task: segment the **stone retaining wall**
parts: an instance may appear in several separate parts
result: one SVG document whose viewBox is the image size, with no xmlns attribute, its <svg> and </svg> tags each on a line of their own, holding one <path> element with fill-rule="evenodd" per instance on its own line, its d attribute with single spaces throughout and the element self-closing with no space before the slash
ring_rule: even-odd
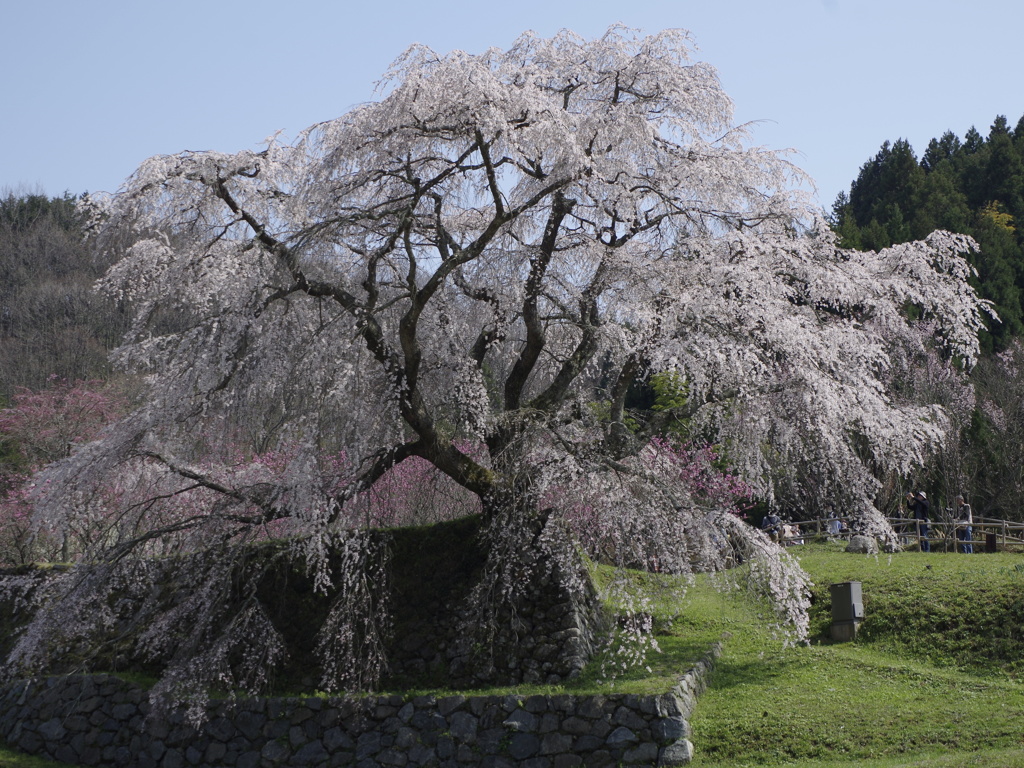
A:
<svg viewBox="0 0 1024 768">
<path fill-rule="evenodd" d="M 379 685 L 385 689 L 434 688 L 475 688 L 524 684 L 556 684 L 575 677 L 588 662 L 608 621 L 585 565 L 560 528 L 548 537 L 566 548 L 563 558 L 551 556 L 539 545 L 527 549 L 516 564 L 519 593 L 513 604 L 497 604 L 495 615 L 478 615 L 473 591 L 487 575 L 489 551 L 480 514 L 424 527 L 368 530 L 359 534 L 367 539 L 366 582 L 373 585 L 378 618 L 389 622 L 378 626 L 386 662 Z M 257 605 L 271 623 L 285 652 L 271 677 L 288 690 L 311 693 L 323 685 L 324 671 L 315 640 L 333 610 L 340 586 L 319 590 L 298 545 L 289 540 L 271 540 L 246 546 L 242 554 L 235 553 L 230 579 L 239 592 L 224 608 L 222 622 L 210 627 L 209 638 L 224 632 L 243 607 Z M 173 652 L 153 658 L 146 650 L 139 654 L 140 616 L 162 615 L 194 598 L 195 583 L 190 577 L 208 567 L 197 555 L 153 561 L 147 569 L 151 583 L 139 585 L 134 594 L 116 593 L 108 599 L 122 611 L 107 633 L 85 639 L 88 650 L 76 655 L 74 672 L 131 671 L 156 676 L 173 660 Z M 0 660 L 6 657 L 21 629 L 34 617 L 26 593 L 55 577 L 77 581 L 90 566 L 32 565 L 0 570 Z M 344 548 L 340 543 L 328 552 L 327 563 L 332 574 L 345 573 Z M 53 675 L 72 671 L 56 664 L 47 671 Z M 135 584 L 139 577 L 133 570 L 130 580 Z"/>
<path fill-rule="evenodd" d="M 196 730 L 178 713 L 165 719 L 147 718 L 151 708 L 145 690 L 109 675 L 60 677 L 12 683 L 0 692 L 0 738 L 15 748 L 68 763 L 147 768 L 185 768 L 189 766 L 229 766 L 240 768 L 279 766 L 375 766 L 456 768 L 474 766 L 544 768 L 683 765 L 693 757 L 688 720 L 721 648 L 719 643 L 668 693 L 656 697 L 625 694 L 598 696 L 398 696 L 246 699 L 211 703 L 206 722 Z"/>
</svg>

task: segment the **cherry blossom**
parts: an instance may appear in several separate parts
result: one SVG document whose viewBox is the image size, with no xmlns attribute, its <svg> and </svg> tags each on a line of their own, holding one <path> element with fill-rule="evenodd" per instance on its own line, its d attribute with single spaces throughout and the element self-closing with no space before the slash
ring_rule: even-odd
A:
<svg viewBox="0 0 1024 768">
<path fill-rule="evenodd" d="M 486 517 L 491 557 L 478 597 L 510 603 L 522 598 L 515 574 L 558 561 L 565 579 L 577 573 L 563 523 L 586 513 L 602 524 L 610 560 L 680 572 L 744 565 L 755 590 L 768 595 L 797 640 L 806 635 L 806 577 L 779 549 L 729 511 L 740 488 L 773 502 L 795 467 L 814 468 L 876 532 L 888 531 L 874 504 L 877 465 L 907 472 L 944 438 L 942 407 L 903 402 L 886 389 L 892 339 L 912 334 L 908 305 L 933 325 L 935 345 L 970 366 L 984 306 L 967 283 L 969 238 L 942 232 L 876 253 L 842 250 L 801 186 L 807 180 L 784 154 L 752 145 L 712 67 L 696 60 L 686 32 L 639 33 L 615 26 L 594 41 L 564 31 L 548 40 L 527 32 L 506 51 L 440 53 L 415 45 L 397 60 L 382 82 L 381 99 L 309 128 L 292 144 L 273 139 L 262 151 L 192 152 L 150 158 L 113 197 L 92 200 L 98 246 L 121 255 L 99 287 L 134 307 L 135 323 L 114 358 L 149 381 L 144 405 L 46 473 L 37 513 L 58 526 L 84 514 L 99 489 L 132 466 L 160 499 L 198 495 L 188 513 L 167 517 L 134 500 L 91 559 L 122 568 L 160 542 L 216 563 L 269 526 L 282 525 L 323 585 L 352 577 L 327 571 L 324 554 L 350 527 L 376 522 L 353 512 L 400 466 L 431 465 Z M 690 452 L 714 445 L 727 452 L 728 476 L 702 475 L 656 440 L 673 420 L 687 423 Z M 686 397 L 667 411 L 629 411 L 627 393 L 659 372 L 685 383 Z M 287 448 L 283 472 L 217 458 L 247 434 L 251 456 Z M 325 654 L 354 653 L 343 641 L 324 641 Z M 323 458 L 345 454 L 343 473 Z M 263 626 L 250 615 L 230 626 Z M 369 621 L 349 601 L 351 621 Z"/>
</svg>

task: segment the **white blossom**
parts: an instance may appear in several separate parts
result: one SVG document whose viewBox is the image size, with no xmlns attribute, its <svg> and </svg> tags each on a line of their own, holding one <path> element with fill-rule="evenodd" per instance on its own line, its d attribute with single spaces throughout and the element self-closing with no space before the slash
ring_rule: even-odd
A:
<svg viewBox="0 0 1024 768">
<path fill-rule="evenodd" d="M 644 456 L 663 419 L 625 412 L 626 392 L 655 372 L 674 371 L 688 388 L 683 418 L 697 437 L 726 447 L 734 470 L 765 497 L 800 491 L 796 470 L 819 473 L 827 487 L 884 534 L 885 525 L 874 508 L 875 464 L 906 472 L 944 437 L 943 411 L 895 399 L 886 386 L 893 340 L 915 336 L 904 307 L 916 306 L 945 352 L 971 365 L 984 306 L 967 284 L 969 239 L 945 233 L 875 253 L 842 250 L 799 185 L 807 180 L 785 155 L 751 146 L 712 67 L 693 60 L 688 36 L 676 30 L 648 36 L 617 26 L 595 41 L 564 32 L 548 39 L 525 33 L 508 50 L 442 54 L 414 45 L 382 80 L 380 100 L 307 129 L 293 145 L 274 138 L 263 152 L 181 154 L 150 159 L 111 198 L 103 200 L 99 244 L 122 255 L 99 287 L 131 304 L 136 318 L 116 360 L 151 377 L 147 401 L 136 413 L 47 474 L 39 515 L 71 521 L 124 468 L 158 474 L 150 489 L 160 505 L 133 496 L 119 512 L 97 560 L 152 554 L 156 541 L 191 551 L 248 540 L 267 530 L 306 538 L 300 552 L 325 580 L 348 577 L 323 571 L 324 551 L 364 492 L 396 463 L 417 456 L 480 498 L 493 537 L 488 575 L 477 592 L 516 600 L 514 573 L 561 558 L 563 575 L 576 573 L 555 533 L 576 499 L 594 499 L 595 520 L 613 530 L 618 562 L 651 562 L 682 572 L 733 565 L 741 554 L 798 638 L 806 634 L 806 582 L 761 535 L 720 510 L 707 509 Z M 245 460 L 274 449 L 289 455 L 285 471 L 249 471 Z M 339 625 L 321 647 L 343 655 L 357 653 Z M 344 453 L 347 471 L 333 470 L 323 458 Z M 195 496 L 187 513 L 165 501 Z M 328 677 L 337 680 L 346 660 L 333 660 Z"/>
</svg>

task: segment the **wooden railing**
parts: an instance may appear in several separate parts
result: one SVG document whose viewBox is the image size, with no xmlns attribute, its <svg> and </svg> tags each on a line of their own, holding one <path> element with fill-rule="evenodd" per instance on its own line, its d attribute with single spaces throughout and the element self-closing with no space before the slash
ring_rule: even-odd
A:
<svg viewBox="0 0 1024 768">
<path fill-rule="evenodd" d="M 1024 551 L 1024 523 L 976 516 L 972 525 L 972 540 L 968 542 L 957 539 L 956 532 L 961 526 L 954 521 L 943 520 L 929 522 L 927 540 L 931 546 L 932 550 L 962 552 L 965 544 L 971 544 L 974 552 L 991 551 Z M 799 531 L 780 536 L 780 542 L 784 545 L 801 543 L 809 537 L 825 535 L 848 539 L 852 532 L 849 527 L 836 533 L 832 531 L 836 520 L 823 518 L 804 521 L 792 524 L 799 527 Z M 904 546 L 915 544 L 919 546 L 926 540 L 918 520 L 894 517 L 889 520 Z M 841 518 L 849 526 L 851 521 Z"/>
</svg>

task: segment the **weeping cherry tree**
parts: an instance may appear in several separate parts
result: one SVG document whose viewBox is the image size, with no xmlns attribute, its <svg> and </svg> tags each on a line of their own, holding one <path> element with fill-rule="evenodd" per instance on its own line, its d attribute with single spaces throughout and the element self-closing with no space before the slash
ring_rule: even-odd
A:
<svg viewBox="0 0 1024 768">
<path fill-rule="evenodd" d="M 233 683 L 258 685 L 261 666 L 275 663 L 274 627 L 254 599 L 225 620 L 226 559 L 246 541 L 285 536 L 324 589 L 342 586 L 337 610 L 322 632 L 323 663 L 377 671 L 384 608 L 353 575 L 376 556 L 362 546 L 360 500 L 392 469 L 417 456 L 461 489 L 482 513 L 490 555 L 477 597 L 486 604 L 514 601 L 524 567 L 573 569 L 572 520 L 600 529 L 614 559 L 679 572 L 715 569 L 742 560 L 798 638 L 806 634 L 806 579 L 767 538 L 694 488 L 656 438 L 681 422 L 696 445 L 721 445 L 732 471 L 764 499 L 799 491 L 799 467 L 833 490 L 866 529 L 885 535 L 889 528 L 874 506 L 878 467 L 908 472 L 942 441 L 946 421 L 940 407 L 900 401 L 886 387 L 892 351 L 927 344 L 970 366 L 984 306 L 967 285 L 969 239 L 945 233 L 878 252 L 842 251 L 806 193 L 807 179 L 781 154 L 751 145 L 712 67 L 693 60 L 689 36 L 677 30 L 646 36 L 616 26 L 594 41 L 564 31 L 548 40 L 527 32 L 506 51 L 442 54 L 414 45 L 387 72 L 379 100 L 309 128 L 291 143 L 273 138 L 262 151 L 184 153 L 148 159 L 115 195 L 93 199 L 97 246 L 122 256 L 99 287 L 134 308 L 134 322 L 115 362 L 148 378 L 148 395 L 138 409 L 38 478 L 37 516 L 60 531 L 85 518 L 107 520 L 107 531 L 54 599 L 61 612 L 41 612 L 11 657 L 16 668 L 46 665 L 56 641 L 115 619 L 97 608 L 141 573 L 187 557 L 193 599 L 170 613 L 138 608 L 152 629 L 139 641 L 158 650 L 161 626 L 194 626 L 173 674 L 216 680 L 233 652 L 255 660 Z M 672 375 L 680 395 L 661 411 L 629 412 L 627 395 L 657 374 Z M 929 321 L 927 338 L 907 317 L 906 308 Z M 340 546 L 351 569 L 329 559 Z"/>
</svg>

